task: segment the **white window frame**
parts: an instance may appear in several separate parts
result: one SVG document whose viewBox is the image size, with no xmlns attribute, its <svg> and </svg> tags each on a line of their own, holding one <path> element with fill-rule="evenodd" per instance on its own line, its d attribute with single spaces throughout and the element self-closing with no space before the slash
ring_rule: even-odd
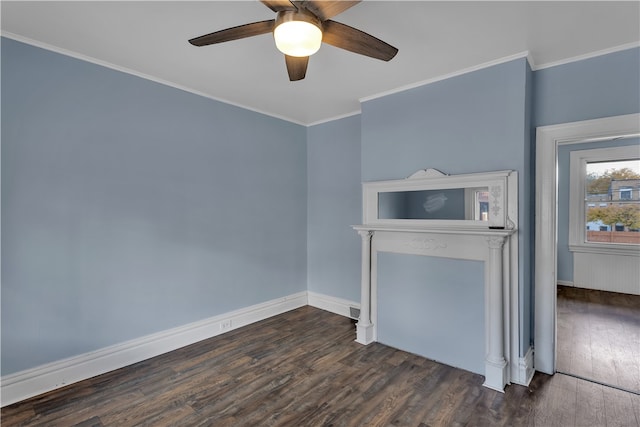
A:
<svg viewBox="0 0 640 427">
<path fill-rule="evenodd" d="M 586 176 L 586 169 L 587 163 L 605 161 L 613 161 L 639 158 L 640 153 L 638 144 L 628 146 L 572 151 L 570 155 L 570 194 L 569 217 L 569 250 L 573 252 L 580 252 L 617 255 L 640 256 L 640 245 L 613 243 L 587 242 L 585 202 Z"/>
</svg>

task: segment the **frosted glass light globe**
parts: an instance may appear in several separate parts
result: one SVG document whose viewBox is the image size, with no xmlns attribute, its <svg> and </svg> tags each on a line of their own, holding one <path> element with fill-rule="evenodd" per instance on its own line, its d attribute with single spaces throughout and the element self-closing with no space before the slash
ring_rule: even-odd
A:
<svg viewBox="0 0 640 427">
<path fill-rule="evenodd" d="M 312 55 L 319 50 L 322 40 L 322 32 L 317 26 L 311 23 L 303 21 L 288 21 L 282 23 L 275 28 L 274 33 L 274 37 L 277 48 L 283 53 L 290 56 L 299 57 L 304 57 Z"/>
</svg>

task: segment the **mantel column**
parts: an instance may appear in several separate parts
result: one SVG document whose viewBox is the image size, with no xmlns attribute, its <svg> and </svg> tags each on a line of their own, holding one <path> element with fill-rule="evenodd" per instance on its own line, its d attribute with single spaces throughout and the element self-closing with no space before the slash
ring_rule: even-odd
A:
<svg viewBox="0 0 640 427">
<path fill-rule="evenodd" d="M 484 386 L 499 391 L 504 391 L 504 387 L 507 383 L 507 363 L 504 356 L 503 329 L 504 329 L 503 320 L 503 273 L 502 262 L 503 256 L 502 252 L 505 241 L 505 237 L 501 236 L 493 236 L 487 238 L 489 249 L 489 259 L 487 265 L 489 278 L 488 287 L 486 288 L 488 305 L 485 309 L 488 313 L 488 319 L 489 323 L 486 327 L 488 334 L 489 343 L 485 360 L 485 381 Z"/>
<path fill-rule="evenodd" d="M 366 345 L 373 342 L 373 325 L 371 322 L 371 241 L 374 232 L 371 230 L 359 230 L 358 232 L 362 238 L 362 253 L 361 292 L 361 298 L 360 315 L 356 327 L 357 336 L 355 342 Z"/>
</svg>

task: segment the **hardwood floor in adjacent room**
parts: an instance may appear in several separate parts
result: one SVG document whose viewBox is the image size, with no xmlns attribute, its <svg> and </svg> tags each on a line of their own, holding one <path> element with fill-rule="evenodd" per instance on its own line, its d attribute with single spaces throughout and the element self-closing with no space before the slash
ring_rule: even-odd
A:
<svg viewBox="0 0 640 427">
<path fill-rule="evenodd" d="M 562 286 L 558 286 L 557 311 L 557 371 L 574 375 L 640 393 L 640 296 Z"/>
<path fill-rule="evenodd" d="M 366 346 L 355 343 L 353 323 L 349 319 L 307 306 L 148 360 L 3 408 L 1 414 L 2 426 L 114 426 L 419 426 L 638 426 L 640 418 L 640 396 L 566 376 L 537 374 L 529 387 L 510 385 L 504 394 L 482 387 L 483 377 L 376 343 Z"/>
</svg>

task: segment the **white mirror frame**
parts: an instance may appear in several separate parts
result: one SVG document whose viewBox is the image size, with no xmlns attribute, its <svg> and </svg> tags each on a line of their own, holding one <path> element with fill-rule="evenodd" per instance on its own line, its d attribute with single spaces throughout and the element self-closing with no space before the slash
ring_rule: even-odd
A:
<svg viewBox="0 0 640 427">
<path fill-rule="evenodd" d="M 558 146 L 563 145 L 612 140 L 627 137 L 637 136 L 640 132 L 640 113 L 620 116 L 547 126 L 537 128 L 536 143 L 536 176 L 535 263 L 534 358 L 534 370 L 554 375 L 556 367 L 556 300 L 557 278 L 557 190 Z"/>
<path fill-rule="evenodd" d="M 503 171 L 450 175 L 445 174 L 435 169 L 425 169 L 417 172 L 405 179 L 397 180 L 367 182 L 363 183 L 363 223 L 375 225 L 389 225 L 402 226 L 407 224 L 451 227 L 494 228 L 515 229 L 515 222 L 510 219 L 507 211 L 509 192 L 508 181 L 515 179 L 515 172 L 509 170 Z M 464 220 L 414 219 L 380 219 L 378 213 L 379 203 L 379 193 L 411 191 L 450 189 L 462 188 L 466 189 L 480 187 L 487 187 L 490 199 L 488 221 Z"/>
</svg>

